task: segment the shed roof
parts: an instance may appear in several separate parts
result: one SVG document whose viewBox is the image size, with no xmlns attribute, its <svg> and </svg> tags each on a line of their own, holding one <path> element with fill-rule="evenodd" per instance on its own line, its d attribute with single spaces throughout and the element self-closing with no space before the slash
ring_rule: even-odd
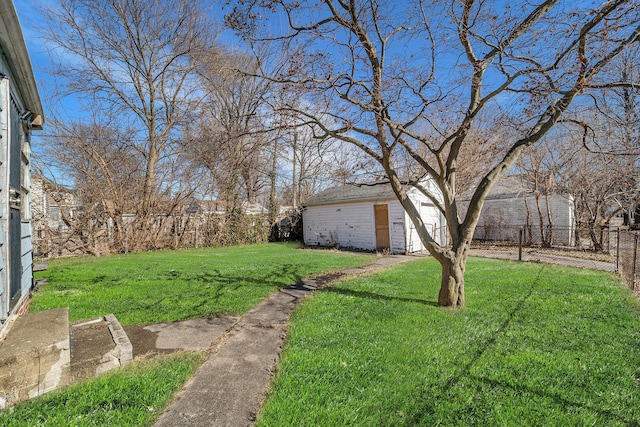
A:
<svg viewBox="0 0 640 427">
<path fill-rule="evenodd" d="M 351 184 L 330 188 L 314 195 L 308 199 L 304 206 L 309 206 L 329 204 L 345 202 L 353 202 L 367 200 L 384 200 L 395 199 L 396 197 L 389 183 L 373 183 L 369 184 L 355 185 Z"/>
</svg>

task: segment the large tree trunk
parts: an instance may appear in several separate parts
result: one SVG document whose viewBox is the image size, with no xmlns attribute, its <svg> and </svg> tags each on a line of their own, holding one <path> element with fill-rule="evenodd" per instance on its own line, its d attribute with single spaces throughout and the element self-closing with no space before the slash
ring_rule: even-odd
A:
<svg viewBox="0 0 640 427">
<path fill-rule="evenodd" d="M 466 262 L 466 257 L 453 256 L 444 258 L 440 261 L 442 266 L 442 276 L 441 285 L 438 298 L 438 304 L 441 306 L 456 307 L 463 307 L 465 304 L 464 281 L 464 274 Z"/>
<path fill-rule="evenodd" d="M 593 247 L 593 251 L 598 253 L 602 253 L 604 248 L 602 238 L 602 234 L 596 232 L 596 219 L 594 219 L 589 221 L 588 227 L 590 239 L 591 239 Z M 597 235 L 600 234 L 600 236 Z"/>
</svg>

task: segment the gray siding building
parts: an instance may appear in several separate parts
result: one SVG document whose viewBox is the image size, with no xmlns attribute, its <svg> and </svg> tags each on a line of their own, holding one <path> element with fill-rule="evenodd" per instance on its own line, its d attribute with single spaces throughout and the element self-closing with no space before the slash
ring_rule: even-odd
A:
<svg viewBox="0 0 640 427">
<path fill-rule="evenodd" d="M 31 142 L 30 138 L 32 130 L 41 129 L 43 124 L 43 112 L 26 46 L 13 2 L 9 0 L 0 0 L 0 199 L 0 329 L 4 326 L 9 318 L 26 310 L 28 306 L 29 294 L 32 283 L 32 258 L 30 192 L 31 188 L 30 169 Z"/>
<path fill-rule="evenodd" d="M 545 231 L 552 228 L 554 232 L 554 243 L 569 246 L 574 245 L 575 233 L 575 214 L 573 197 L 569 195 L 551 191 L 538 193 L 537 197 L 533 190 L 526 185 L 519 176 L 505 176 L 494 186 L 485 201 L 473 239 L 489 241 L 498 241 L 517 242 L 519 238 L 519 229 L 525 230 L 525 237 L 530 244 L 540 244 L 542 239 L 541 229 Z"/>
</svg>

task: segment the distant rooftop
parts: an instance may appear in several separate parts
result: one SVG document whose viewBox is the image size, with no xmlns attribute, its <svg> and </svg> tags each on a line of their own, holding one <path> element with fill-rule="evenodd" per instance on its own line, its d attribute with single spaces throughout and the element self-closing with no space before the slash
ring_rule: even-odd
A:
<svg viewBox="0 0 640 427">
<path fill-rule="evenodd" d="M 488 198 L 493 199 L 508 198 L 522 195 L 525 191 L 525 187 L 528 187 L 520 175 L 508 175 L 500 178 L 494 185 L 490 191 Z"/>
<path fill-rule="evenodd" d="M 533 193 L 534 189 L 533 185 L 529 180 L 524 179 L 522 175 L 507 175 L 502 177 L 494 184 L 489 193 L 487 200 L 506 199 L 508 198 L 521 197 L 525 194 L 530 195 Z M 542 181 L 539 185 L 540 191 L 549 191 L 549 193 L 561 194 L 562 193 L 556 190 L 552 175 L 548 176 L 546 181 Z M 461 200 L 469 201 L 471 198 L 476 188 L 471 189 L 474 191 L 464 191 L 461 196 Z"/>
</svg>

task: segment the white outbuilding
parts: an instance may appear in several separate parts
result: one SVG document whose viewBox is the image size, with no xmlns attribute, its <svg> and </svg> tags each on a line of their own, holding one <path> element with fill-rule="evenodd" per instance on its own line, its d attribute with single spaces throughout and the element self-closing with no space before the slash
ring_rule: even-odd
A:
<svg viewBox="0 0 640 427">
<path fill-rule="evenodd" d="M 425 249 L 409 217 L 404 210 L 392 190 L 390 184 L 370 184 L 366 185 L 347 185 L 331 188 L 314 195 L 306 202 L 303 212 L 303 235 L 304 243 L 309 246 L 337 247 L 367 250 L 388 250 L 393 253 L 408 253 L 419 252 Z M 437 242 L 442 243 L 446 240 L 445 219 L 430 199 L 414 188 L 407 186 L 407 194 L 420 211 L 423 220 Z M 435 186 L 428 182 L 424 184 L 433 192 L 439 194 Z"/>
</svg>

